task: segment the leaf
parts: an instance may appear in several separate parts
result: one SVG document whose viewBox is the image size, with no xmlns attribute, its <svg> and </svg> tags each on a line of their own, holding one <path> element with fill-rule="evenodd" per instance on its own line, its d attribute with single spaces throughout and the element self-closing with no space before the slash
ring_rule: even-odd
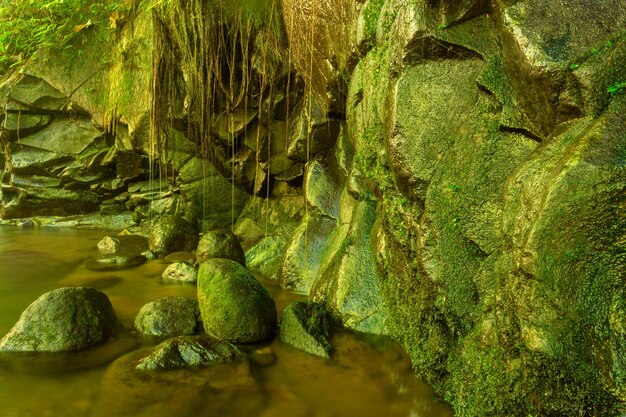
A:
<svg viewBox="0 0 626 417">
<path fill-rule="evenodd" d="M 89 21 L 84 24 L 78 25 L 74 27 L 74 32 L 79 32 L 86 29 L 87 29 L 94 25 L 91 19 Z"/>
<path fill-rule="evenodd" d="M 112 29 L 116 29 L 118 26 L 118 22 L 124 19 L 124 18 L 119 11 L 116 10 L 111 13 L 109 17 L 110 27 Z"/>
</svg>

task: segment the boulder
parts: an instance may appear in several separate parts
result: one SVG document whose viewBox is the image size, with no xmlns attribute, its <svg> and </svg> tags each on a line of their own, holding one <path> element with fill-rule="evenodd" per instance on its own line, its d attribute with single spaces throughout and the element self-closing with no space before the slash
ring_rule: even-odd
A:
<svg viewBox="0 0 626 417">
<path fill-rule="evenodd" d="M 90 288 L 79 287 L 77 288 L 61 288 L 47 293 L 41 296 L 24 311 L 18 321 L 9 332 L 0 342 L 0 351 L 46 351 L 50 352 L 65 351 L 78 351 L 105 342 L 121 329 L 121 325 L 107 296 L 98 290 Z"/>
<path fill-rule="evenodd" d="M 168 337 L 184 335 L 193 335 L 198 327 L 199 309 L 197 301 L 190 298 L 182 297 L 166 297 L 146 304 L 141 308 L 137 316 L 134 323 L 136 329 L 143 334 L 153 336 L 164 336 Z"/>
<path fill-rule="evenodd" d="M 197 270 L 192 266 L 185 262 L 176 262 L 171 264 L 166 268 L 162 274 L 162 279 L 165 281 L 185 283 L 196 283 L 197 279 Z"/>
<path fill-rule="evenodd" d="M 188 221 L 178 216 L 166 215 L 157 220 L 152 226 L 149 238 L 149 248 L 156 254 L 161 257 L 173 252 L 182 251 L 190 251 L 196 248 L 198 241 L 198 233 Z"/>
<path fill-rule="evenodd" d="M 273 299 L 265 287 L 254 278 L 251 273 L 238 263 L 227 259 L 211 259 L 201 265 L 198 275 L 198 297 L 202 319 L 205 331 L 209 334 L 224 340 L 236 343 L 247 343 L 270 339 L 274 334 L 277 322 L 276 307 Z"/>
<path fill-rule="evenodd" d="M 143 371 L 164 370 L 170 370 L 195 367 L 208 367 L 217 365 L 242 362 L 246 360 L 246 356 L 238 348 L 227 342 L 206 336 L 181 336 L 164 341 L 155 348 L 150 355 L 140 360 L 135 369 Z"/>
<path fill-rule="evenodd" d="M 296 302 L 285 307 L 282 317 L 279 336 L 282 341 L 308 353 L 327 358 L 331 355 L 332 347 L 329 340 L 334 327 L 336 326 L 335 320 L 322 304 L 303 302 Z"/>
<path fill-rule="evenodd" d="M 213 258 L 220 258 L 229 259 L 239 263 L 245 266 L 246 261 L 244 252 L 238 239 L 230 230 L 224 229 L 207 231 L 202 237 L 198 245 L 196 255 L 199 264 Z"/>
<path fill-rule="evenodd" d="M 230 223 L 232 219 L 237 217 L 248 198 L 248 194 L 234 185 L 217 170 L 212 164 L 197 157 L 193 157 L 182 167 L 177 178 L 177 183 L 181 184 L 181 193 L 187 203 L 186 210 L 186 217 L 199 220 L 200 231 L 215 229 Z"/>
</svg>

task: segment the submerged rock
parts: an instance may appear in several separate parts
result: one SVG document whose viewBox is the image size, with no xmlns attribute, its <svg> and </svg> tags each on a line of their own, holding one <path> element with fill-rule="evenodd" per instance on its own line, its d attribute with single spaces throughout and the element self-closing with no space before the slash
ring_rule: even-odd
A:
<svg viewBox="0 0 626 417">
<path fill-rule="evenodd" d="M 146 256 L 140 254 L 136 255 L 123 255 L 113 254 L 100 257 L 92 260 L 87 263 L 88 268 L 95 271 L 108 271 L 126 269 L 132 268 L 143 264 L 147 260 Z"/>
<path fill-rule="evenodd" d="M 334 318 L 323 305 L 314 303 L 302 302 L 297 302 L 289 305 L 284 309 L 280 327 L 280 331 L 279 336 L 282 341 L 295 347 L 314 355 L 329 358 L 331 353 L 332 347 L 329 339 L 334 326 L 336 326 Z"/>
<path fill-rule="evenodd" d="M 98 255 L 87 262 L 86 268 L 97 271 L 106 271 L 126 269 L 138 266 L 146 262 L 148 253 L 147 249 L 148 243 L 145 237 L 138 235 L 124 235 L 122 236 L 106 236 L 97 244 L 98 250 Z"/>
<path fill-rule="evenodd" d="M 149 239 L 149 248 L 159 256 L 163 256 L 173 252 L 182 251 L 190 251 L 196 248 L 198 244 L 198 233 L 188 221 L 180 217 L 171 215 L 166 215 L 157 220 L 152 228 Z"/>
<path fill-rule="evenodd" d="M 238 239 L 230 230 L 223 229 L 209 231 L 203 235 L 198 245 L 196 255 L 198 263 L 214 258 L 219 258 L 230 259 L 245 266 L 246 260 L 244 252 Z"/>
<path fill-rule="evenodd" d="M 105 294 L 95 289 L 79 287 L 77 288 L 61 288 L 42 295 L 25 310 L 18 321 L 4 338 L 0 342 L 0 351 L 74 351 L 84 349 L 105 342 L 115 334 L 121 327 L 116 315 L 108 298 Z"/>
<path fill-rule="evenodd" d="M 176 262 L 171 264 L 166 268 L 162 274 L 162 278 L 164 281 L 186 283 L 196 283 L 197 279 L 197 273 L 196 269 L 192 266 L 184 262 Z"/>
<path fill-rule="evenodd" d="M 241 362 L 245 360 L 246 356 L 238 348 L 227 342 L 207 336 L 181 336 L 164 341 L 155 348 L 150 355 L 140 360 L 136 368 L 140 370 L 169 370 L 193 367 L 207 367 L 216 365 Z"/>
<path fill-rule="evenodd" d="M 135 319 L 134 325 L 137 330 L 143 334 L 154 336 L 166 336 L 193 335 L 198 327 L 199 309 L 197 301 L 186 297 L 166 297 L 146 304 L 141 308 Z"/>
<path fill-rule="evenodd" d="M 277 320 L 275 302 L 265 287 L 255 279 L 251 273 L 238 263 L 227 259 L 213 259 L 201 264 L 198 276 L 198 297 L 203 324 L 207 333 L 222 339 L 237 343 L 255 342 L 267 339 L 274 335 Z"/>
</svg>

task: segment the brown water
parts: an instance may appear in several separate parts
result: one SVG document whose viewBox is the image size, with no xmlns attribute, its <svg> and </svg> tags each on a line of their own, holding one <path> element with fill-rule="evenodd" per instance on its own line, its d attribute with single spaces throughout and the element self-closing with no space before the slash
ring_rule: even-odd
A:
<svg viewBox="0 0 626 417">
<path fill-rule="evenodd" d="M 334 337 L 333 344 L 335 351 L 333 361 L 310 356 L 276 340 L 268 346 L 247 347 L 248 352 L 263 347 L 265 353 L 254 356 L 250 366 L 224 367 L 207 370 L 173 371 L 147 376 L 133 371 L 132 363 L 154 343 L 137 337 L 132 331 L 132 323 L 142 304 L 166 296 L 195 296 L 195 286 L 163 284 L 159 278 L 166 265 L 157 260 L 134 269 L 112 272 L 95 272 L 85 269 L 84 262 L 105 232 L 0 228 L 0 336 L 8 331 L 25 308 L 43 293 L 63 286 L 91 286 L 102 290 L 107 294 L 127 331 L 114 342 L 85 352 L 70 354 L 51 354 L 0 355 L 0 417 L 120 417 L 189 417 L 193 416 L 328 417 L 452 417 L 450 409 L 433 397 L 430 389 L 414 377 L 407 357 L 395 343 L 383 338 L 344 334 Z M 264 282 L 275 297 L 279 312 L 287 303 L 304 297 L 277 288 L 269 282 Z"/>
</svg>

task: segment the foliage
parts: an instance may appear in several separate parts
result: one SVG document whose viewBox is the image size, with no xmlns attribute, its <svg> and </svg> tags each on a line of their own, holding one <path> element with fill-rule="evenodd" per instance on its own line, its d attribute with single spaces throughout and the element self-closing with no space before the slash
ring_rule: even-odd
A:
<svg viewBox="0 0 626 417">
<path fill-rule="evenodd" d="M 626 89 L 626 81 L 622 81 L 620 82 L 616 82 L 611 85 L 607 88 L 607 92 L 611 94 L 611 95 L 615 95 L 620 92 Z"/>
<path fill-rule="evenodd" d="M 0 74 L 26 61 L 36 50 L 46 47 L 67 47 L 71 40 L 79 33 L 84 30 L 88 30 L 97 25 L 109 25 L 109 17 L 121 6 L 119 2 L 76 0 L 0 0 Z"/>
</svg>

